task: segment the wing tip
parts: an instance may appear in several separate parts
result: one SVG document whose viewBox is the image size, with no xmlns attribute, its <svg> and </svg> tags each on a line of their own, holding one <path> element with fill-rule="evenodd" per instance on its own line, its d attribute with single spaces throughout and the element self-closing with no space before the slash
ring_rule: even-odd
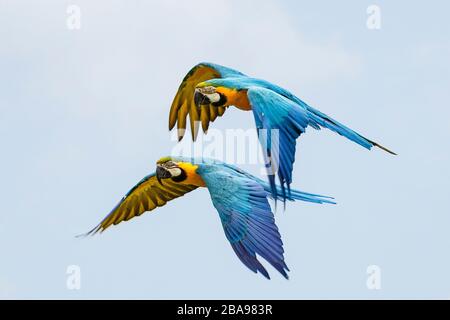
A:
<svg viewBox="0 0 450 320">
<path fill-rule="evenodd" d="M 87 237 L 96 235 L 98 233 L 102 233 L 104 230 L 101 225 L 102 224 L 99 224 L 91 230 L 86 233 L 77 235 L 74 237 L 79 239 L 81 238 L 85 238 Z"/>
<path fill-rule="evenodd" d="M 185 128 L 178 128 L 177 131 L 178 142 L 180 142 L 184 137 L 186 130 Z"/>
<path fill-rule="evenodd" d="M 261 266 L 263 265 L 259 263 L 261 265 L 257 266 L 256 270 L 254 270 L 255 273 L 259 273 L 263 276 L 268 280 L 271 280 L 271 278 L 268 272 L 264 267 L 265 266 Z"/>
</svg>

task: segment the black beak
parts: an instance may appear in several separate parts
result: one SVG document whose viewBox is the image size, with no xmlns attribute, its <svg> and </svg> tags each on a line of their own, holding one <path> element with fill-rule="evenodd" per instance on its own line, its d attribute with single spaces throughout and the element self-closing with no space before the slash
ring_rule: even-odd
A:
<svg viewBox="0 0 450 320">
<path fill-rule="evenodd" d="M 156 172 L 156 176 L 158 181 L 162 186 L 162 179 L 166 179 L 171 178 L 171 173 L 167 170 L 161 166 L 157 166 Z"/>
<path fill-rule="evenodd" d="M 197 91 L 196 91 L 194 95 L 194 101 L 195 105 L 199 107 L 199 106 L 204 105 L 209 105 L 211 102 L 207 96 Z"/>
</svg>

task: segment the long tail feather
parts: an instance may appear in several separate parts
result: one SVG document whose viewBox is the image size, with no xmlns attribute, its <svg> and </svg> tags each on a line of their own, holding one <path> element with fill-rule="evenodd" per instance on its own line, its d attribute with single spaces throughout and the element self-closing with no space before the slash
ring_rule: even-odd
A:
<svg viewBox="0 0 450 320">
<path fill-rule="evenodd" d="M 370 149 L 375 146 L 393 155 L 397 155 L 396 153 L 381 145 L 375 142 L 364 137 L 358 133 L 321 112 L 303 103 L 303 104 L 307 109 L 310 113 L 311 119 L 319 125 L 323 127 L 327 128 L 355 142 L 365 148 Z"/>
<path fill-rule="evenodd" d="M 329 204 L 336 204 L 333 197 L 325 196 L 317 194 L 309 193 L 294 189 L 290 189 L 290 193 L 286 193 L 280 186 L 276 186 L 276 198 L 274 197 L 274 193 L 271 187 L 268 183 L 263 183 L 262 185 L 267 192 L 269 197 L 275 200 L 281 200 L 296 201 L 296 200 L 315 203 L 322 204 L 326 203 Z"/>
</svg>

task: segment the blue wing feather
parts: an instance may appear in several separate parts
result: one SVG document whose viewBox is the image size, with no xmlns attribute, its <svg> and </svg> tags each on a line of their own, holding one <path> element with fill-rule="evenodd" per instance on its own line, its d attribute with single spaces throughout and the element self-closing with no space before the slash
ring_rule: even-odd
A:
<svg viewBox="0 0 450 320">
<path fill-rule="evenodd" d="M 308 125 L 318 130 L 322 127 L 328 128 L 368 149 L 377 146 L 388 152 L 393 153 L 393 152 L 372 141 L 367 139 L 319 111 L 311 107 L 287 91 L 281 88 L 261 80 L 254 80 L 258 86 L 248 88 L 248 98 L 252 108 L 257 129 L 267 129 L 267 143 L 262 143 L 265 150 L 266 162 L 270 164 L 275 170 L 269 171 L 269 181 L 273 195 L 278 194 L 275 191 L 275 180 L 274 175 L 277 174 L 281 185 L 282 199 L 284 202 L 289 197 L 292 180 L 293 163 L 295 162 L 296 140 L 301 134 L 305 132 Z M 273 140 L 273 133 L 274 128 L 278 133 Z"/>
<path fill-rule="evenodd" d="M 218 160 L 205 158 L 185 157 L 174 157 L 173 159 L 177 161 L 190 162 L 197 165 L 202 166 L 207 165 L 217 165 L 229 169 L 247 177 L 248 178 L 256 182 L 264 188 L 268 195 L 267 196 L 273 199 L 277 200 L 281 200 L 286 199 L 289 201 L 293 201 L 297 200 L 321 204 L 327 203 L 328 204 L 335 204 L 333 197 L 326 196 L 302 191 L 294 189 L 290 189 L 290 194 L 283 196 L 283 192 L 281 186 L 278 186 L 274 183 L 273 185 L 245 171 L 234 165 L 222 162 Z M 273 177 L 275 176 L 269 176 L 269 178 Z"/>
<path fill-rule="evenodd" d="M 243 264 L 255 273 L 259 272 L 270 280 L 268 272 L 258 260 L 258 255 L 267 261 L 286 278 L 288 269 L 284 261 L 284 252 L 280 234 L 275 223 L 274 217 L 267 199 L 268 194 L 264 187 L 244 174 L 229 167 L 220 165 L 206 165 L 202 164 L 197 171 L 205 182 L 211 196 L 212 201 L 219 214 L 225 234 L 235 252 Z"/>
<path fill-rule="evenodd" d="M 214 69 L 219 72 L 222 78 L 237 77 L 247 77 L 244 74 L 234 69 L 223 66 L 217 64 L 207 62 L 203 62 L 198 64 L 199 65 L 203 65 Z"/>
<path fill-rule="evenodd" d="M 308 114 L 309 118 L 314 121 L 308 124 L 316 129 L 320 129 L 322 127 L 329 129 L 341 135 L 365 148 L 370 150 L 374 146 L 378 147 L 387 152 L 395 155 L 394 152 L 375 142 L 365 137 L 327 115 L 316 109 L 310 106 L 299 98 L 287 90 L 265 80 L 258 79 L 230 74 L 229 76 L 223 79 L 214 79 L 209 81 L 213 84 L 220 85 L 241 90 L 246 90 L 254 87 L 265 88 L 286 98 L 296 104 L 297 108 L 305 110 Z"/>
<path fill-rule="evenodd" d="M 268 89 L 259 87 L 253 87 L 248 90 L 248 98 L 251 104 L 256 124 L 258 129 L 267 129 L 267 144 L 263 146 L 266 150 L 267 162 L 270 163 L 275 172 L 269 172 L 269 180 L 272 188 L 272 194 L 276 194 L 273 190 L 276 188 L 273 176 L 278 175 L 284 202 L 289 197 L 292 178 L 293 164 L 295 160 L 296 140 L 301 134 L 305 132 L 306 128 L 311 121 L 306 110 L 298 107 L 295 103 L 284 97 Z M 285 188 L 287 187 L 287 195 Z"/>
</svg>

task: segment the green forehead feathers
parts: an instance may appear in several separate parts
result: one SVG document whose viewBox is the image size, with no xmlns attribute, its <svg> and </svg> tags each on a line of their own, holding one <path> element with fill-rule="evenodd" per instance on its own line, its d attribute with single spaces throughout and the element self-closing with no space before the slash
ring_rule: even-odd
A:
<svg viewBox="0 0 450 320">
<path fill-rule="evenodd" d="M 157 161 L 157 164 L 162 164 L 172 160 L 172 158 L 170 157 L 164 157 L 160 159 Z"/>
</svg>

